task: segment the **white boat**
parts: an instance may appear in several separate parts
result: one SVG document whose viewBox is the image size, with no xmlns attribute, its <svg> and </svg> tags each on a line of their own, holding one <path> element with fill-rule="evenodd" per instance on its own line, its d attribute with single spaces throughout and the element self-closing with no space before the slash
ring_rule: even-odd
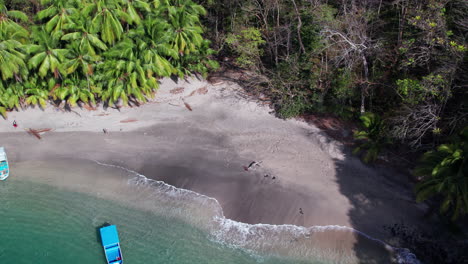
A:
<svg viewBox="0 0 468 264">
<path fill-rule="evenodd" d="M 8 178 L 9 174 L 9 167 L 6 153 L 4 147 L 0 147 L 0 180 L 5 180 Z"/>
</svg>

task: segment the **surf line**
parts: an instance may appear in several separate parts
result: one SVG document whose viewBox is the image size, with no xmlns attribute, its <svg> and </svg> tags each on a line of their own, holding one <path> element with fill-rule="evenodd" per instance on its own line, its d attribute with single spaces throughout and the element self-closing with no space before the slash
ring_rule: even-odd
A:
<svg viewBox="0 0 468 264">
<path fill-rule="evenodd" d="M 266 228 L 275 231 L 283 231 L 285 228 L 292 232 L 297 231 L 302 235 L 309 236 L 314 232 L 319 231 L 335 231 L 340 230 L 353 232 L 377 243 L 380 244 L 388 250 L 393 252 L 397 255 L 398 263 L 407 264 L 419 264 L 421 263 L 411 251 L 405 248 L 394 247 L 379 239 L 373 237 L 363 232 L 347 226 L 334 225 L 314 226 L 307 227 L 287 224 L 277 225 L 259 223 L 255 224 L 250 224 L 241 222 L 226 218 L 224 215 L 223 210 L 219 202 L 216 198 L 204 195 L 191 190 L 176 187 L 159 180 L 150 179 L 143 175 L 137 172 L 122 166 L 104 163 L 96 160 L 90 160 L 102 166 L 120 169 L 134 175 L 135 177 L 128 180 L 128 184 L 135 184 L 141 181 L 145 183 L 155 183 L 159 186 L 163 186 L 168 189 L 177 192 L 194 195 L 197 198 L 206 199 L 213 202 L 217 205 L 216 215 L 213 220 L 221 225 L 221 230 L 216 231 L 212 234 L 219 239 L 220 232 L 222 233 L 234 226 L 238 228 L 240 232 L 249 232 L 252 230 Z M 244 245 L 231 245 L 241 247 Z M 246 245 L 240 241 L 236 241 L 242 244 Z"/>
<path fill-rule="evenodd" d="M 201 194 L 191 190 L 176 187 L 172 185 L 165 183 L 167 182 L 147 178 L 147 177 L 137 172 L 122 166 L 111 164 L 103 163 L 96 160 L 91 160 L 102 166 L 115 168 L 123 170 L 133 175 L 137 176 L 128 180 L 128 184 L 135 184 L 140 181 L 148 183 L 155 183 L 160 186 L 164 186 L 166 188 L 177 192 L 194 195 L 195 197 L 205 199 L 214 202 L 219 208 L 219 213 L 218 211 L 220 217 L 225 218 L 222 209 L 218 200 L 212 197 Z"/>
</svg>

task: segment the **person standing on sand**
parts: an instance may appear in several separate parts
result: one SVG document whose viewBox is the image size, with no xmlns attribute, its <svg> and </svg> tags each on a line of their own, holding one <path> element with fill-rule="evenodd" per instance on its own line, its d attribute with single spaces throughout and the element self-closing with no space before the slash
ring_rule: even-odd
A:
<svg viewBox="0 0 468 264">
<path fill-rule="evenodd" d="M 17 128 L 18 125 L 17 124 L 15 119 L 13 122 L 13 127 Z"/>
</svg>

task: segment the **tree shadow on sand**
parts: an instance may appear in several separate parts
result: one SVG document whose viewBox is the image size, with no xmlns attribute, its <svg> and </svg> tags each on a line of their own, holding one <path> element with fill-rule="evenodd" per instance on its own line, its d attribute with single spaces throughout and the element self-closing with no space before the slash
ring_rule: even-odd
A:
<svg viewBox="0 0 468 264">
<path fill-rule="evenodd" d="M 344 150 L 343 157 L 334 159 L 336 178 L 341 193 L 348 199 L 352 206 L 348 213 L 349 218 L 353 228 L 369 236 L 372 240 L 365 236 L 358 236 L 354 248 L 355 253 L 359 259 L 360 263 L 418 263 L 413 254 L 414 248 L 404 249 L 410 245 L 404 243 L 395 231 L 395 227 L 404 226 L 410 230 L 429 230 L 429 225 L 424 219 L 427 208 L 424 204 L 419 204 L 415 202 L 412 185 L 406 176 L 389 167 L 365 165 L 356 156 L 352 155 L 350 150 Z"/>
</svg>

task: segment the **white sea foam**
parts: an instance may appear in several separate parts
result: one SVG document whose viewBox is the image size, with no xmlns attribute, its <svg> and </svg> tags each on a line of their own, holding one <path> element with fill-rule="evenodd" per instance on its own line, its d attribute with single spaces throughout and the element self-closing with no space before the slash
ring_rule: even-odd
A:
<svg viewBox="0 0 468 264">
<path fill-rule="evenodd" d="M 419 260 L 408 249 L 396 248 L 351 227 L 334 225 L 305 227 L 293 225 L 248 224 L 225 218 L 222 208 L 216 199 L 190 190 L 175 187 L 164 182 L 150 179 L 134 171 L 124 167 L 95 161 L 99 165 L 121 169 L 129 173 L 128 184 L 134 187 L 148 189 L 159 199 L 166 197 L 172 200 L 176 198 L 174 206 L 182 206 L 183 210 L 177 216 L 183 216 L 193 224 L 194 218 L 191 214 L 198 214 L 201 218 L 200 207 L 206 208 L 211 211 L 209 223 L 205 223 L 206 219 L 200 218 L 195 224 L 199 227 L 205 228 L 209 231 L 211 240 L 218 242 L 230 247 L 241 249 L 256 256 L 258 260 L 262 260 L 261 254 L 284 256 L 291 258 L 314 260 L 325 262 L 342 263 L 356 263 L 360 260 L 355 254 L 355 248 L 351 247 L 347 243 L 355 243 L 356 237 L 370 241 L 373 246 L 386 250 L 391 254 L 395 263 L 404 264 L 420 264 Z"/>
</svg>

